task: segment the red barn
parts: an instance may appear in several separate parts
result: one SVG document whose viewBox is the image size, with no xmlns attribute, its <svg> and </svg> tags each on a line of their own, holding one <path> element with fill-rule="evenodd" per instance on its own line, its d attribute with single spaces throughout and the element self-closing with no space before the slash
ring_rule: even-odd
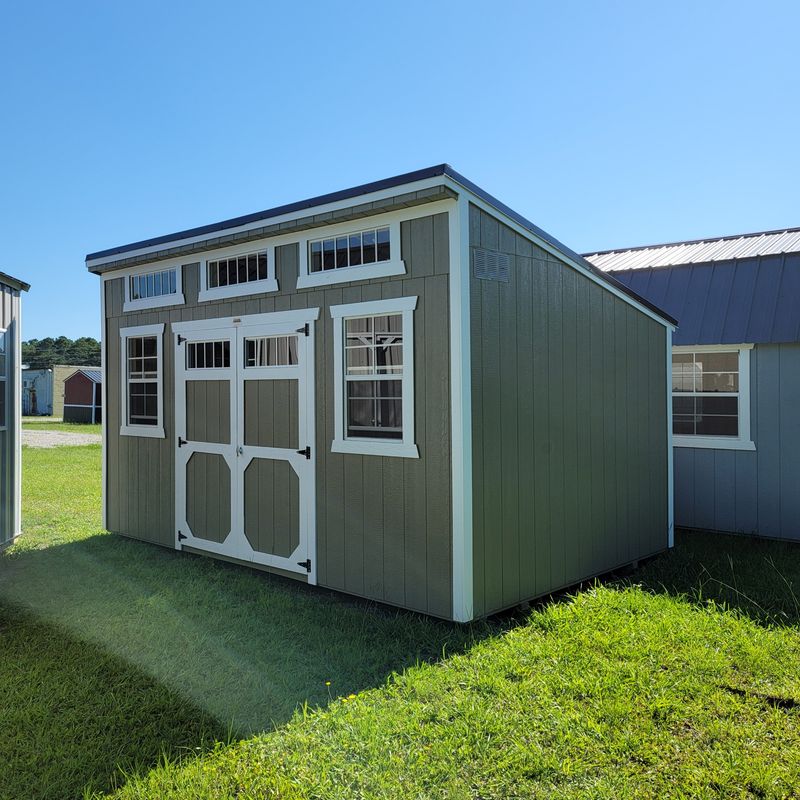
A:
<svg viewBox="0 0 800 800">
<path fill-rule="evenodd" d="M 64 381 L 64 407 L 63 418 L 65 422 L 88 423 L 99 423 L 101 419 L 102 375 L 101 370 L 81 369 L 75 372 Z"/>
</svg>

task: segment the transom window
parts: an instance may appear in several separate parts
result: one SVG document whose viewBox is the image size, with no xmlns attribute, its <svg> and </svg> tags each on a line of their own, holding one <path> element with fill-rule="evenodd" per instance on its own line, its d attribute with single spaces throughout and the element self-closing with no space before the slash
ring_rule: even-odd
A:
<svg viewBox="0 0 800 800">
<path fill-rule="evenodd" d="M 214 260 L 207 262 L 208 289 L 238 285 L 268 279 L 268 260 L 266 251 L 260 251 Z"/>
<path fill-rule="evenodd" d="M 162 345 L 164 324 L 120 328 L 123 389 L 121 400 L 121 434 L 126 435 L 163 438 L 163 368 Z"/>
<path fill-rule="evenodd" d="M 124 279 L 124 312 L 137 311 L 145 309 L 181 305 L 185 302 L 182 292 L 182 269 L 180 265 L 173 264 L 169 266 L 156 269 L 146 269 L 127 275 Z"/>
<path fill-rule="evenodd" d="M 350 304 L 330 307 L 334 328 L 334 379 L 335 383 L 334 408 L 335 418 L 333 451 L 338 452 L 418 458 L 418 452 L 414 439 L 413 316 L 417 297 L 403 297 L 394 299 Z"/>
<path fill-rule="evenodd" d="M 391 256 L 390 228 L 387 226 L 321 239 L 309 241 L 309 268 L 311 273 L 389 261 Z"/>
<path fill-rule="evenodd" d="M 298 364 L 298 357 L 297 336 L 276 336 L 245 338 L 244 368 L 254 367 L 293 366 Z"/>
<path fill-rule="evenodd" d="M 749 348 L 710 347 L 674 348 L 672 356 L 672 392 L 673 432 L 677 443 L 692 446 L 723 446 L 726 442 L 731 446 L 749 439 Z"/>
<path fill-rule="evenodd" d="M 188 342 L 186 353 L 186 369 L 201 369 L 226 368 L 230 367 L 230 341 L 226 340 L 195 342 Z"/>
<path fill-rule="evenodd" d="M 177 268 L 138 274 L 129 276 L 129 295 L 131 302 L 143 299 L 168 295 L 175 295 L 177 291 Z"/>
<path fill-rule="evenodd" d="M 347 436 L 402 439 L 402 420 L 403 322 L 401 313 L 345 319 L 345 351 L 347 394 Z"/>
</svg>

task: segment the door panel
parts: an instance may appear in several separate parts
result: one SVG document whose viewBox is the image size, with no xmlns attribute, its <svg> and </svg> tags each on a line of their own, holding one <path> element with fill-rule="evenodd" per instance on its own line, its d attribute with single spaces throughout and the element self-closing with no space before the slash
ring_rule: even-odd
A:
<svg viewBox="0 0 800 800">
<path fill-rule="evenodd" d="M 253 457 L 245 471 L 244 480 L 245 535 L 253 549 L 262 553 L 288 558 L 296 551 L 300 543 L 299 478 L 288 461 Z"/>
<path fill-rule="evenodd" d="M 298 424 L 298 380 L 275 379 L 273 380 L 248 380 L 244 382 L 244 445 L 282 448 L 298 450 L 300 446 Z"/>
<path fill-rule="evenodd" d="M 224 542 L 231 530 L 231 473 L 224 458 L 220 455 L 194 451 L 187 462 L 186 495 L 186 518 L 193 536 L 218 543 Z"/>
<path fill-rule="evenodd" d="M 191 380 L 186 382 L 186 423 L 187 427 L 186 440 L 200 442 L 231 443 L 231 431 L 230 420 L 231 414 L 230 381 Z"/>
</svg>

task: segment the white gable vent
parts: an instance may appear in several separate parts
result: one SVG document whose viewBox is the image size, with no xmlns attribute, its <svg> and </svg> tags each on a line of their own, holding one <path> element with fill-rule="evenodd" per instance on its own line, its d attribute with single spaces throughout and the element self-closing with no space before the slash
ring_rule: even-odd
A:
<svg viewBox="0 0 800 800">
<path fill-rule="evenodd" d="M 473 272 L 475 277 L 479 279 L 509 282 L 510 258 L 508 254 L 497 251 L 480 248 L 473 248 Z"/>
</svg>

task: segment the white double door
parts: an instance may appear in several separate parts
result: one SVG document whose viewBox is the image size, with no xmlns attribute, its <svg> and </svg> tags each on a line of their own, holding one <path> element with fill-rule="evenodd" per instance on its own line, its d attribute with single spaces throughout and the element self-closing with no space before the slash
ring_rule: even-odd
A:
<svg viewBox="0 0 800 800">
<path fill-rule="evenodd" d="M 317 309 L 173 324 L 175 355 L 176 548 L 186 547 L 301 574 L 315 584 L 314 362 L 313 333 Z"/>
</svg>

